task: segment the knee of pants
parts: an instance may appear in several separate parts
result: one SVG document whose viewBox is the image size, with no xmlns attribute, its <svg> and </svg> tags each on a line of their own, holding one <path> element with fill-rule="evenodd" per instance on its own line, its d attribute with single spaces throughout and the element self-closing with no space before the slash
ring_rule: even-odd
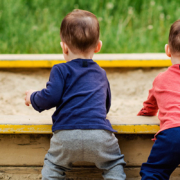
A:
<svg viewBox="0 0 180 180">
<path fill-rule="evenodd" d="M 158 168 L 155 166 L 145 163 L 143 163 L 141 169 L 140 174 L 142 178 L 141 180 L 168 180 L 170 176 L 170 172 L 169 171 L 162 168 Z"/>
<path fill-rule="evenodd" d="M 65 178 L 65 173 L 66 169 L 62 167 L 56 165 L 50 162 L 49 160 L 45 159 L 44 161 L 44 165 L 42 171 L 41 170 L 42 176 L 42 180 L 49 180 L 54 179 L 52 180 L 58 179 L 56 180 L 63 179 Z"/>
</svg>

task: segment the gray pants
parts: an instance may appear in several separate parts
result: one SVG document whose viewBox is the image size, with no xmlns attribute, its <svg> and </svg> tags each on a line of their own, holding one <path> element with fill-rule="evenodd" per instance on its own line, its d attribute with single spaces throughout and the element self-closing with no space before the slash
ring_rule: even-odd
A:
<svg viewBox="0 0 180 180">
<path fill-rule="evenodd" d="M 103 130 L 63 130 L 61 131 L 55 131 L 51 140 L 50 147 L 48 152 L 45 157 L 44 164 L 42 171 L 42 180 L 64 180 L 66 171 L 72 169 L 72 163 L 80 161 L 93 162 L 98 168 L 103 170 L 103 178 L 106 180 L 125 180 L 126 176 L 123 168 L 125 164 L 124 155 L 121 154 L 117 139 L 113 133 L 109 131 Z"/>
</svg>

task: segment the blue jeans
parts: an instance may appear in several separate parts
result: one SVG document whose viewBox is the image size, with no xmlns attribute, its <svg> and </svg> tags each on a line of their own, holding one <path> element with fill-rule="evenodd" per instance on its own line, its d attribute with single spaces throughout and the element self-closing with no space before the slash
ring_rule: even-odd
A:
<svg viewBox="0 0 180 180">
<path fill-rule="evenodd" d="M 147 163 L 143 163 L 141 169 L 140 174 L 142 178 L 142 180 L 167 180 L 169 179 L 171 174 L 180 163 L 180 127 L 175 127 L 177 128 L 172 128 L 165 130 L 161 132 L 157 135 L 157 139 L 154 144 L 153 146 L 149 157 Z"/>
<path fill-rule="evenodd" d="M 105 180 L 125 180 L 126 176 L 123 169 L 125 164 L 124 155 L 121 154 L 117 139 L 113 133 L 109 131 L 103 130 L 63 130 L 61 131 L 55 131 L 51 140 L 50 147 L 48 152 L 45 157 L 44 164 L 42 171 L 42 180 L 64 180 L 66 171 L 72 169 L 72 163 L 80 161 L 93 162 L 98 168 L 103 170 L 103 176 Z"/>
</svg>

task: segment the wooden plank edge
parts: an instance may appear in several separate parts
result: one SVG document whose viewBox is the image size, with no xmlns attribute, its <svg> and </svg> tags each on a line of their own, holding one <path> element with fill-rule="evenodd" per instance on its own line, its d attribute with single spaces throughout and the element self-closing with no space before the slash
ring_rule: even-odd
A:
<svg viewBox="0 0 180 180">
<path fill-rule="evenodd" d="M 26 180 L 37 179 L 41 179 L 41 171 L 42 167 L 0 167 L 0 178 L 3 179 L 9 178 L 10 179 Z M 89 167 L 85 168 L 81 167 L 82 168 L 73 168 L 70 172 L 69 170 L 66 174 L 67 179 L 76 180 L 77 180 L 78 177 L 78 180 L 97 180 L 103 179 L 101 173 L 102 175 L 102 170 L 100 170 L 94 167 Z M 132 180 L 130 179 L 136 180 L 140 180 L 140 174 L 139 176 L 140 168 L 141 167 L 125 167 L 124 170 L 127 176 L 127 180 Z M 170 180 L 176 180 L 180 178 L 180 168 L 176 168 L 176 169 L 172 174 L 170 178 Z"/>
<path fill-rule="evenodd" d="M 0 134 L 52 134 L 52 125 L 31 125 L 25 124 L 20 125 L 8 124 L 0 124 Z M 140 125 L 142 124 L 134 125 L 119 125 L 115 124 L 117 125 L 112 125 L 113 129 L 115 129 L 116 130 L 118 134 L 155 134 L 159 129 L 159 125 Z"/>
<path fill-rule="evenodd" d="M 112 125 L 113 129 L 117 131 L 118 134 L 154 134 L 158 132 L 160 128 L 160 126 L 158 125 L 150 125 L 142 124 L 139 124 L 135 125 Z"/>
<path fill-rule="evenodd" d="M 105 68 L 126 67 L 130 68 L 137 67 L 145 67 L 143 68 L 152 67 L 168 67 L 172 65 L 170 60 L 169 59 L 165 60 L 154 59 L 152 60 L 129 60 L 131 59 L 123 60 L 119 60 L 113 59 L 115 60 L 95 60 L 100 66 Z M 49 68 L 53 67 L 53 65 L 61 63 L 65 63 L 65 61 L 63 60 L 0 60 L 0 68 Z"/>
<path fill-rule="evenodd" d="M 20 125 L 6 124 L 0 124 L 0 134 L 52 134 L 52 125 L 27 125 L 29 124 L 22 125 L 24 124 Z"/>
</svg>

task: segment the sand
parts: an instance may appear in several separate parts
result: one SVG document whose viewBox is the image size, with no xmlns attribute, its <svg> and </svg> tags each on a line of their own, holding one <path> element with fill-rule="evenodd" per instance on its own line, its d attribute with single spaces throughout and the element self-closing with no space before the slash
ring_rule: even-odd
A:
<svg viewBox="0 0 180 180">
<path fill-rule="evenodd" d="M 147 99 L 149 89 L 152 87 L 152 83 L 157 74 L 166 70 L 166 68 L 162 68 L 160 69 L 106 69 L 107 75 L 110 83 L 112 96 L 112 105 L 110 110 L 109 115 L 114 116 L 136 115 L 142 107 L 142 102 Z M 36 115 L 40 113 L 36 111 L 31 107 L 27 107 L 24 103 L 25 91 L 28 89 L 40 90 L 45 87 L 47 82 L 49 78 L 50 69 L 13 69 L 2 69 L 0 72 L 0 114 L 7 115 Z M 54 109 L 42 112 L 43 115 L 53 115 Z"/>
<path fill-rule="evenodd" d="M 159 69 L 117 69 L 107 70 L 107 75 L 110 82 L 111 89 L 112 95 L 112 102 L 111 109 L 109 113 L 109 115 L 114 116 L 124 116 L 129 115 L 136 116 L 139 111 L 143 106 L 143 102 L 147 99 L 149 91 L 152 88 L 152 84 L 154 79 L 160 72 L 164 72 L 167 68 L 163 68 Z"/>
</svg>

